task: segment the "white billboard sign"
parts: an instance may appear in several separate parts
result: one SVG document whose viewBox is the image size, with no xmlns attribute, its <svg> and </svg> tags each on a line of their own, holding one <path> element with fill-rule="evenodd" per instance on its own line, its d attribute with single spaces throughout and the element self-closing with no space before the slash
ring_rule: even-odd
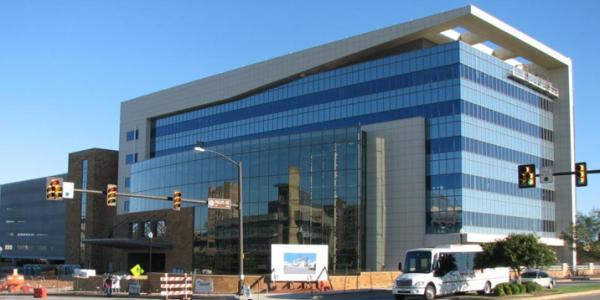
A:
<svg viewBox="0 0 600 300">
<path fill-rule="evenodd" d="M 274 281 L 322 281 L 327 280 L 327 273 L 326 269 L 328 265 L 328 245 L 302 245 L 280 244 L 271 244 L 271 267 L 273 271 L 271 278 Z"/>
<path fill-rule="evenodd" d="M 74 197 L 74 183 L 72 182 L 63 182 L 63 198 L 68 199 L 73 199 Z"/>
</svg>

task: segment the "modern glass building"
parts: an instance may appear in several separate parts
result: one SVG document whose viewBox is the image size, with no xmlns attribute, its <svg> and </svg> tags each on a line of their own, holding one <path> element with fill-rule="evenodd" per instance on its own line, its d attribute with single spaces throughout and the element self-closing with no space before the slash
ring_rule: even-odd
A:
<svg viewBox="0 0 600 300">
<path fill-rule="evenodd" d="M 131 192 L 158 195 L 171 195 L 174 190 L 182 191 L 185 198 L 228 198 L 238 202 L 236 166 L 213 154 L 193 152 L 193 146 L 198 142 L 244 163 L 245 272 L 264 273 L 270 270 L 270 244 L 328 244 L 330 274 L 395 268 L 405 249 L 451 243 L 488 242 L 515 232 L 535 233 L 547 244 L 558 247 L 562 260 L 571 263 L 576 259 L 557 236 L 573 222 L 575 207 L 573 181 L 563 177 L 529 190 L 517 188 L 517 165 L 530 164 L 568 171 L 574 160 L 570 60 L 472 5 L 280 57 L 127 101 L 122 104 L 119 174 L 119 185 Z M 183 233 L 193 235 L 192 267 L 220 273 L 237 273 L 238 249 L 237 211 L 209 210 L 205 207 L 195 207 L 193 232 Z M 119 214 L 171 208 L 169 203 L 127 198 L 117 204 Z"/>
</svg>

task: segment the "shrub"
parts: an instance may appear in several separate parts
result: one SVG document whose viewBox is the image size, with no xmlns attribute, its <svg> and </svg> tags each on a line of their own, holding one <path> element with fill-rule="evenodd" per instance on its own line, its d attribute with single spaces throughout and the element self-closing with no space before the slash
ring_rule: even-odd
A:
<svg viewBox="0 0 600 300">
<path fill-rule="evenodd" d="M 524 284 L 519 284 L 520 292 L 521 293 L 526 293 L 526 288 Z"/>
<path fill-rule="evenodd" d="M 494 290 L 494 294 L 497 296 L 504 296 L 506 295 L 504 291 L 504 288 L 502 284 L 500 284 L 496 286 Z"/>
<path fill-rule="evenodd" d="M 510 285 L 510 289 L 511 289 L 513 295 L 520 294 L 521 291 L 520 288 L 519 284 L 515 283 L 511 283 Z"/>
<path fill-rule="evenodd" d="M 543 289 L 542 286 L 535 282 L 526 282 L 525 284 L 526 292 L 529 293 L 533 293 L 541 291 Z"/>
<path fill-rule="evenodd" d="M 497 285 L 496 285 L 495 289 L 494 287 L 495 295 L 497 295 L 502 296 L 507 295 L 507 290 L 508 284 L 506 283 L 501 283 Z M 509 287 L 508 290 L 510 290 Z"/>
<path fill-rule="evenodd" d="M 503 288 L 506 295 L 512 295 L 513 293 L 512 288 L 511 290 L 510 284 L 506 283 L 507 284 L 504 284 Z"/>
</svg>

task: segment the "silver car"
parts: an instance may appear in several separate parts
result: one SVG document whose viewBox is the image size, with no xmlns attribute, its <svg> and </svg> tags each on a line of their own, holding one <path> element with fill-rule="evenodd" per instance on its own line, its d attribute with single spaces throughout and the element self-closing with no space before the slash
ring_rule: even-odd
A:
<svg viewBox="0 0 600 300">
<path fill-rule="evenodd" d="M 529 270 L 521 274 L 522 281 L 523 283 L 528 282 L 535 282 L 539 284 L 543 287 L 545 287 L 551 289 L 555 286 L 555 282 L 554 278 L 550 276 L 550 275 L 543 271 L 537 270 Z"/>
</svg>

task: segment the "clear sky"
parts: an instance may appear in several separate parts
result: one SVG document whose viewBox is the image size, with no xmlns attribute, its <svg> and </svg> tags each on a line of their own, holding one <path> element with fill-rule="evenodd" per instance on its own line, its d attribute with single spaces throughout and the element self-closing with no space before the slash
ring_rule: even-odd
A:
<svg viewBox="0 0 600 300">
<path fill-rule="evenodd" d="M 120 102 L 176 85 L 314 46 L 466 5 L 472 3 L 572 59 L 575 97 L 576 133 L 576 156 L 578 161 L 587 161 L 589 169 L 600 169 L 598 130 L 600 101 L 596 87 L 600 89 L 599 35 L 600 31 L 600 1 L 410 1 L 147 1 L 46 1 L 2 0 L 0 5 L 0 127 L 2 140 L 0 144 L 0 184 L 66 172 L 68 153 L 93 147 L 118 149 Z M 578 189 L 578 210 L 585 212 L 599 207 L 600 175 L 591 175 L 588 187 Z"/>
</svg>

